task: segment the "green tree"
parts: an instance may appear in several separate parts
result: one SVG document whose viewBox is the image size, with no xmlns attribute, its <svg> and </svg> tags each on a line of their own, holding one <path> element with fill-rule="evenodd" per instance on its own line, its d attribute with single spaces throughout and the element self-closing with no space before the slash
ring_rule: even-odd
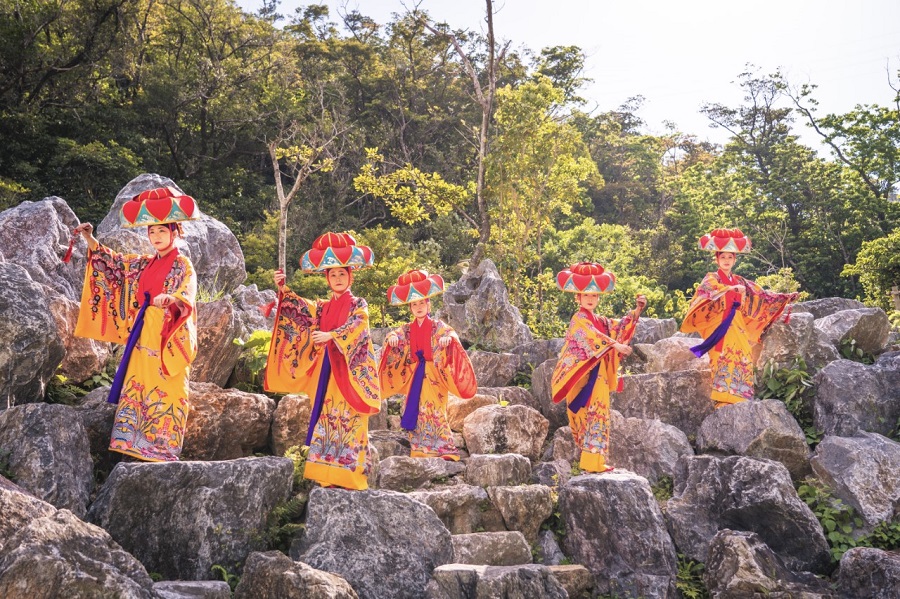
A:
<svg viewBox="0 0 900 599">
<path fill-rule="evenodd" d="M 887 236 L 863 243 L 854 263 L 846 266 L 843 271 L 844 276 L 858 276 L 865 293 L 865 298 L 867 302 L 889 311 L 894 309 L 891 299 L 891 291 L 894 286 L 900 286 L 900 228 Z"/>
</svg>

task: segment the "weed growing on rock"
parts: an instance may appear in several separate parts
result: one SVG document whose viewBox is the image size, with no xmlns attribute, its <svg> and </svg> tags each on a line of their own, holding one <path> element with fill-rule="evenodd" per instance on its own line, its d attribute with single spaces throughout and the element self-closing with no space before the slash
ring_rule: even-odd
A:
<svg viewBox="0 0 900 599">
<path fill-rule="evenodd" d="M 284 502 L 279 503 L 270 513 L 267 519 L 267 525 L 264 535 L 264 539 L 268 550 L 277 550 L 288 554 L 292 542 L 296 535 L 305 529 L 305 524 L 300 520 L 304 518 L 308 499 L 308 495 L 301 493 Z"/>
<path fill-rule="evenodd" d="M 233 343 L 243 348 L 240 358 L 252 377 L 249 384 L 239 384 L 238 386 L 241 390 L 251 392 L 262 392 L 262 385 L 259 379 L 259 375 L 265 367 L 271 343 L 272 333 L 268 330 L 257 330 L 252 332 L 246 341 L 237 338 L 233 339 Z"/>
<path fill-rule="evenodd" d="M 797 488 L 798 495 L 811 509 L 822 526 L 831 551 L 832 560 L 837 563 L 846 551 L 858 545 L 858 541 L 852 536 L 853 530 L 860 527 L 864 524 L 853 508 L 834 496 L 831 491 L 815 478 L 806 478 Z"/>
<path fill-rule="evenodd" d="M 875 357 L 870 353 L 865 351 L 857 346 L 857 341 L 854 339 L 845 339 L 840 342 L 839 352 L 843 358 L 858 362 L 867 365 L 875 364 Z"/>
<path fill-rule="evenodd" d="M 229 586 L 232 592 L 232 594 L 240 581 L 240 577 L 237 575 L 229 572 L 225 567 L 218 564 L 215 564 L 209 569 L 214 573 L 219 575 Z"/>
<path fill-rule="evenodd" d="M 677 570 L 676 587 L 683 599 L 709 599 L 709 594 L 703 580 L 703 576 L 705 569 L 705 564 L 690 559 L 684 555 L 679 553 L 677 556 Z"/>
<path fill-rule="evenodd" d="M 756 391 L 759 399 L 777 399 L 783 402 L 805 433 L 807 444 L 813 447 L 821 440 L 822 433 L 816 430 L 807 400 L 811 394 L 813 389 L 812 378 L 805 361 L 802 357 L 796 357 L 790 367 L 777 368 L 772 359 L 762 369 L 756 371 Z"/>
<path fill-rule="evenodd" d="M 672 477 L 668 476 L 661 476 L 654 485 L 650 486 L 655 499 L 659 502 L 664 502 L 673 497 L 674 486 Z"/>
</svg>

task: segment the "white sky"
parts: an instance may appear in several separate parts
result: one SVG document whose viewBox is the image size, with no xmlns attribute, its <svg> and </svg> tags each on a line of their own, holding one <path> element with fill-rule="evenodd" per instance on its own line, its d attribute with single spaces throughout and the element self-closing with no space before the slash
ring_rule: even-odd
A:
<svg viewBox="0 0 900 599">
<path fill-rule="evenodd" d="M 742 101 L 739 88 L 733 83 L 749 62 L 769 73 L 780 67 L 793 84 L 813 83 L 819 86 L 815 96 L 819 101 L 821 113 L 850 111 L 856 104 L 891 105 L 894 94 L 888 84 L 888 69 L 896 86 L 900 60 L 900 0 L 756 0 L 750 3 L 733 0 L 684 0 L 680 2 L 652 0 L 495 0 L 495 34 L 499 38 L 536 51 L 551 45 L 578 45 L 588 54 L 584 76 L 594 79 L 581 93 L 598 112 L 615 109 L 630 97 L 639 94 L 647 98 L 639 114 L 647 123 L 649 132 L 662 133 L 664 121 L 674 121 L 680 130 L 721 144 L 727 135 L 710 127 L 698 108 L 707 101 L 736 106 Z M 444 21 L 456 29 L 484 30 L 484 0 L 422 0 L 420 6 L 438 21 Z M 384 25 L 394 12 L 404 12 L 402 0 L 326 0 L 335 22 L 342 6 L 355 9 Z M 282 0 L 279 12 L 290 16 L 298 6 L 316 2 L 297 0 Z M 797 129 L 806 143 L 818 148 L 818 138 L 801 124 Z M 251 12 L 260 7 L 260 0 L 237 0 L 238 5 Z"/>
</svg>

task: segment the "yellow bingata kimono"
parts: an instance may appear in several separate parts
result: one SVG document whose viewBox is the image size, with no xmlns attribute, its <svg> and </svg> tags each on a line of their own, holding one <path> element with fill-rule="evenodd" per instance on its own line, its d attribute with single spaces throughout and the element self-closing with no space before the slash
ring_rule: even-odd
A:
<svg viewBox="0 0 900 599">
<path fill-rule="evenodd" d="M 304 474 L 305 478 L 317 481 L 324 486 L 338 486 L 350 489 L 363 490 L 368 488 L 367 476 L 372 467 L 368 448 L 368 418 L 380 410 L 381 402 L 373 347 L 370 336 L 367 304 L 364 299 L 353 297 L 349 317 L 346 323 L 331 331 L 332 340 L 324 346 L 316 346 L 312 341 L 311 333 L 321 329 L 319 321 L 325 302 L 305 299 L 282 287 L 266 371 L 265 388 L 269 391 L 288 393 L 306 393 L 314 404 L 327 351 L 332 371 L 324 388 L 320 416 L 308 425 L 313 428 Z"/>
<path fill-rule="evenodd" d="M 732 302 L 741 299 L 738 293 L 727 289 L 733 285 L 743 285 L 746 289 L 746 297 L 737 311 L 725 336 L 709 353 L 712 373 L 712 398 L 718 407 L 754 398 L 752 345 L 760 342 L 761 336 L 795 298 L 796 294 L 783 294 L 766 291 L 754 282 L 733 274 L 729 280 L 722 271 L 707 273 L 693 298 L 680 331 L 687 333 L 697 332 L 706 340 L 722 322 L 730 309 Z"/>
<path fill-rule="evenodd" d="M 439 457 L 453 461 L 459 461 L 459 451 L 454 443 L 447 415 L 448 392 L 467 400 L 477 392 L 477 382 L 467 354 L 456 339 L 452 339 L 447 347 L 440 347 L 440 339 L 453 333 L 453 329 L 442 321 L 429 319 L 425 322 L 432 325 L 430 339 L 430 355 L 425 356 L 425 369 L 418 406 L 418 416 L 415 428 L 407 431 L 411 446 L 411 457 Z M 411 337 L 412 324 L 407 324 L 393 331 L 398 337 L 397 347 L 383 346 L 379 372 L 381 389 L 384 397 L 399 394 L 404 394 L 403 414 L 406 410 L 410 391 L 414 384 L 414 375 L 418 362 Z"/>
<path fill-rule="evenodd" d="M 610 391 L 618 388 L 617 372 L 619 363 L 619 354 L 612 347 L 614 343 L 628 344 L 634 334 L 638 318 L 635 312 L 630 313 L 620 320 L 597 316 L 581 308 L 572 318 L 565 338 L 565 342 L 551 380 L 553 401 L 557 403 L 566 400 L 567 412 L 575 443 L 581 450 L 580 469 L 591 472 L 605 472 L 608 468 L 606 461 L 609 448 L 610 408 Z M 584 406 L 578 405 L 578 397 L 588 383 L 594 368 L 598 369 L 593 389 Z"/>
<path fill-rule="evenodd" d="M 164 283 L 164 292 L 178 298 L 184 305 L 179 317 L 174 317 L 172 311 L 151 305 L 146 309 L 143 328 L 128 365 L 111 436 L 110 450 L 147 461 L 177 461 L 182 451 L 184 433 L 189 410 L 188 385 L 190 366 L 197 353 L 195 298 L 196 294 L 196 276 L 190 260 L 182 255 L 177 255 Z M 153 257 L 146 255 L 120 254 L 101 245 L 89 252 L 76 335 L 121 344 L 125 343 L 143 300 L 137 297 L 139 277 Z"/>
</svg>

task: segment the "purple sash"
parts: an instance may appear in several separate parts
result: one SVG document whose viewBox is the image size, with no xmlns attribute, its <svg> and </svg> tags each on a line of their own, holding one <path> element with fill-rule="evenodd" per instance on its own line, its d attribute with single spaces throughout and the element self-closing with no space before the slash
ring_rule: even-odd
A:
<svg viewBox="0 0 900 599">
<path fill-rule="evenodd" d="M 592 394 L 598 375 L 601 362 L 599 361 L 591 370 L 588 376 L 588 381 L 578 394 L 570 403 L 568 409 L 575 414 L 587 405 Z"/>
<path fill-rule="evenodd" d="M 734 302 L 730 310 L 722 322 L 713 332 L 708 338 L 698 345 L 690 348 L 696 357 L 701 357 L 715 347 L 726 335 L 735 315 L 737 310 L 741 306 L 740 302 Z"/>
<path fill-rule="evenodd" d="M 331 369 L 328 349 L 327 344 L 324 350 L 323 364 L 321 370 L 307 433 L 305 443 L 308 448 L 311 444 L 314 429 L 320 417 L 331 373 Z"/>
<path fill-rule="evenodd" d="M 144 292 L 145 299 L 136 316 L 127 340 L 121 361 L 118 367 L 110 389 L 107 401 L 108 403 L 117 404 L 119 401 L 124 383 L 125 377 L 132 353 L 140 337 L 144 322 L 144 315 L 146 310 L 150 303 L 150 296 L 149 292 Z"/>
<path fill-rule="evenodd" d="M 401 428 L 412 431 L 416 430 L 422 388 L 424 379 L 426 362 L 423 351 L 419 349 L 416 353 L 418 361 L 407 400 L 405 409 L 401 419 Z"/>
</svg>

